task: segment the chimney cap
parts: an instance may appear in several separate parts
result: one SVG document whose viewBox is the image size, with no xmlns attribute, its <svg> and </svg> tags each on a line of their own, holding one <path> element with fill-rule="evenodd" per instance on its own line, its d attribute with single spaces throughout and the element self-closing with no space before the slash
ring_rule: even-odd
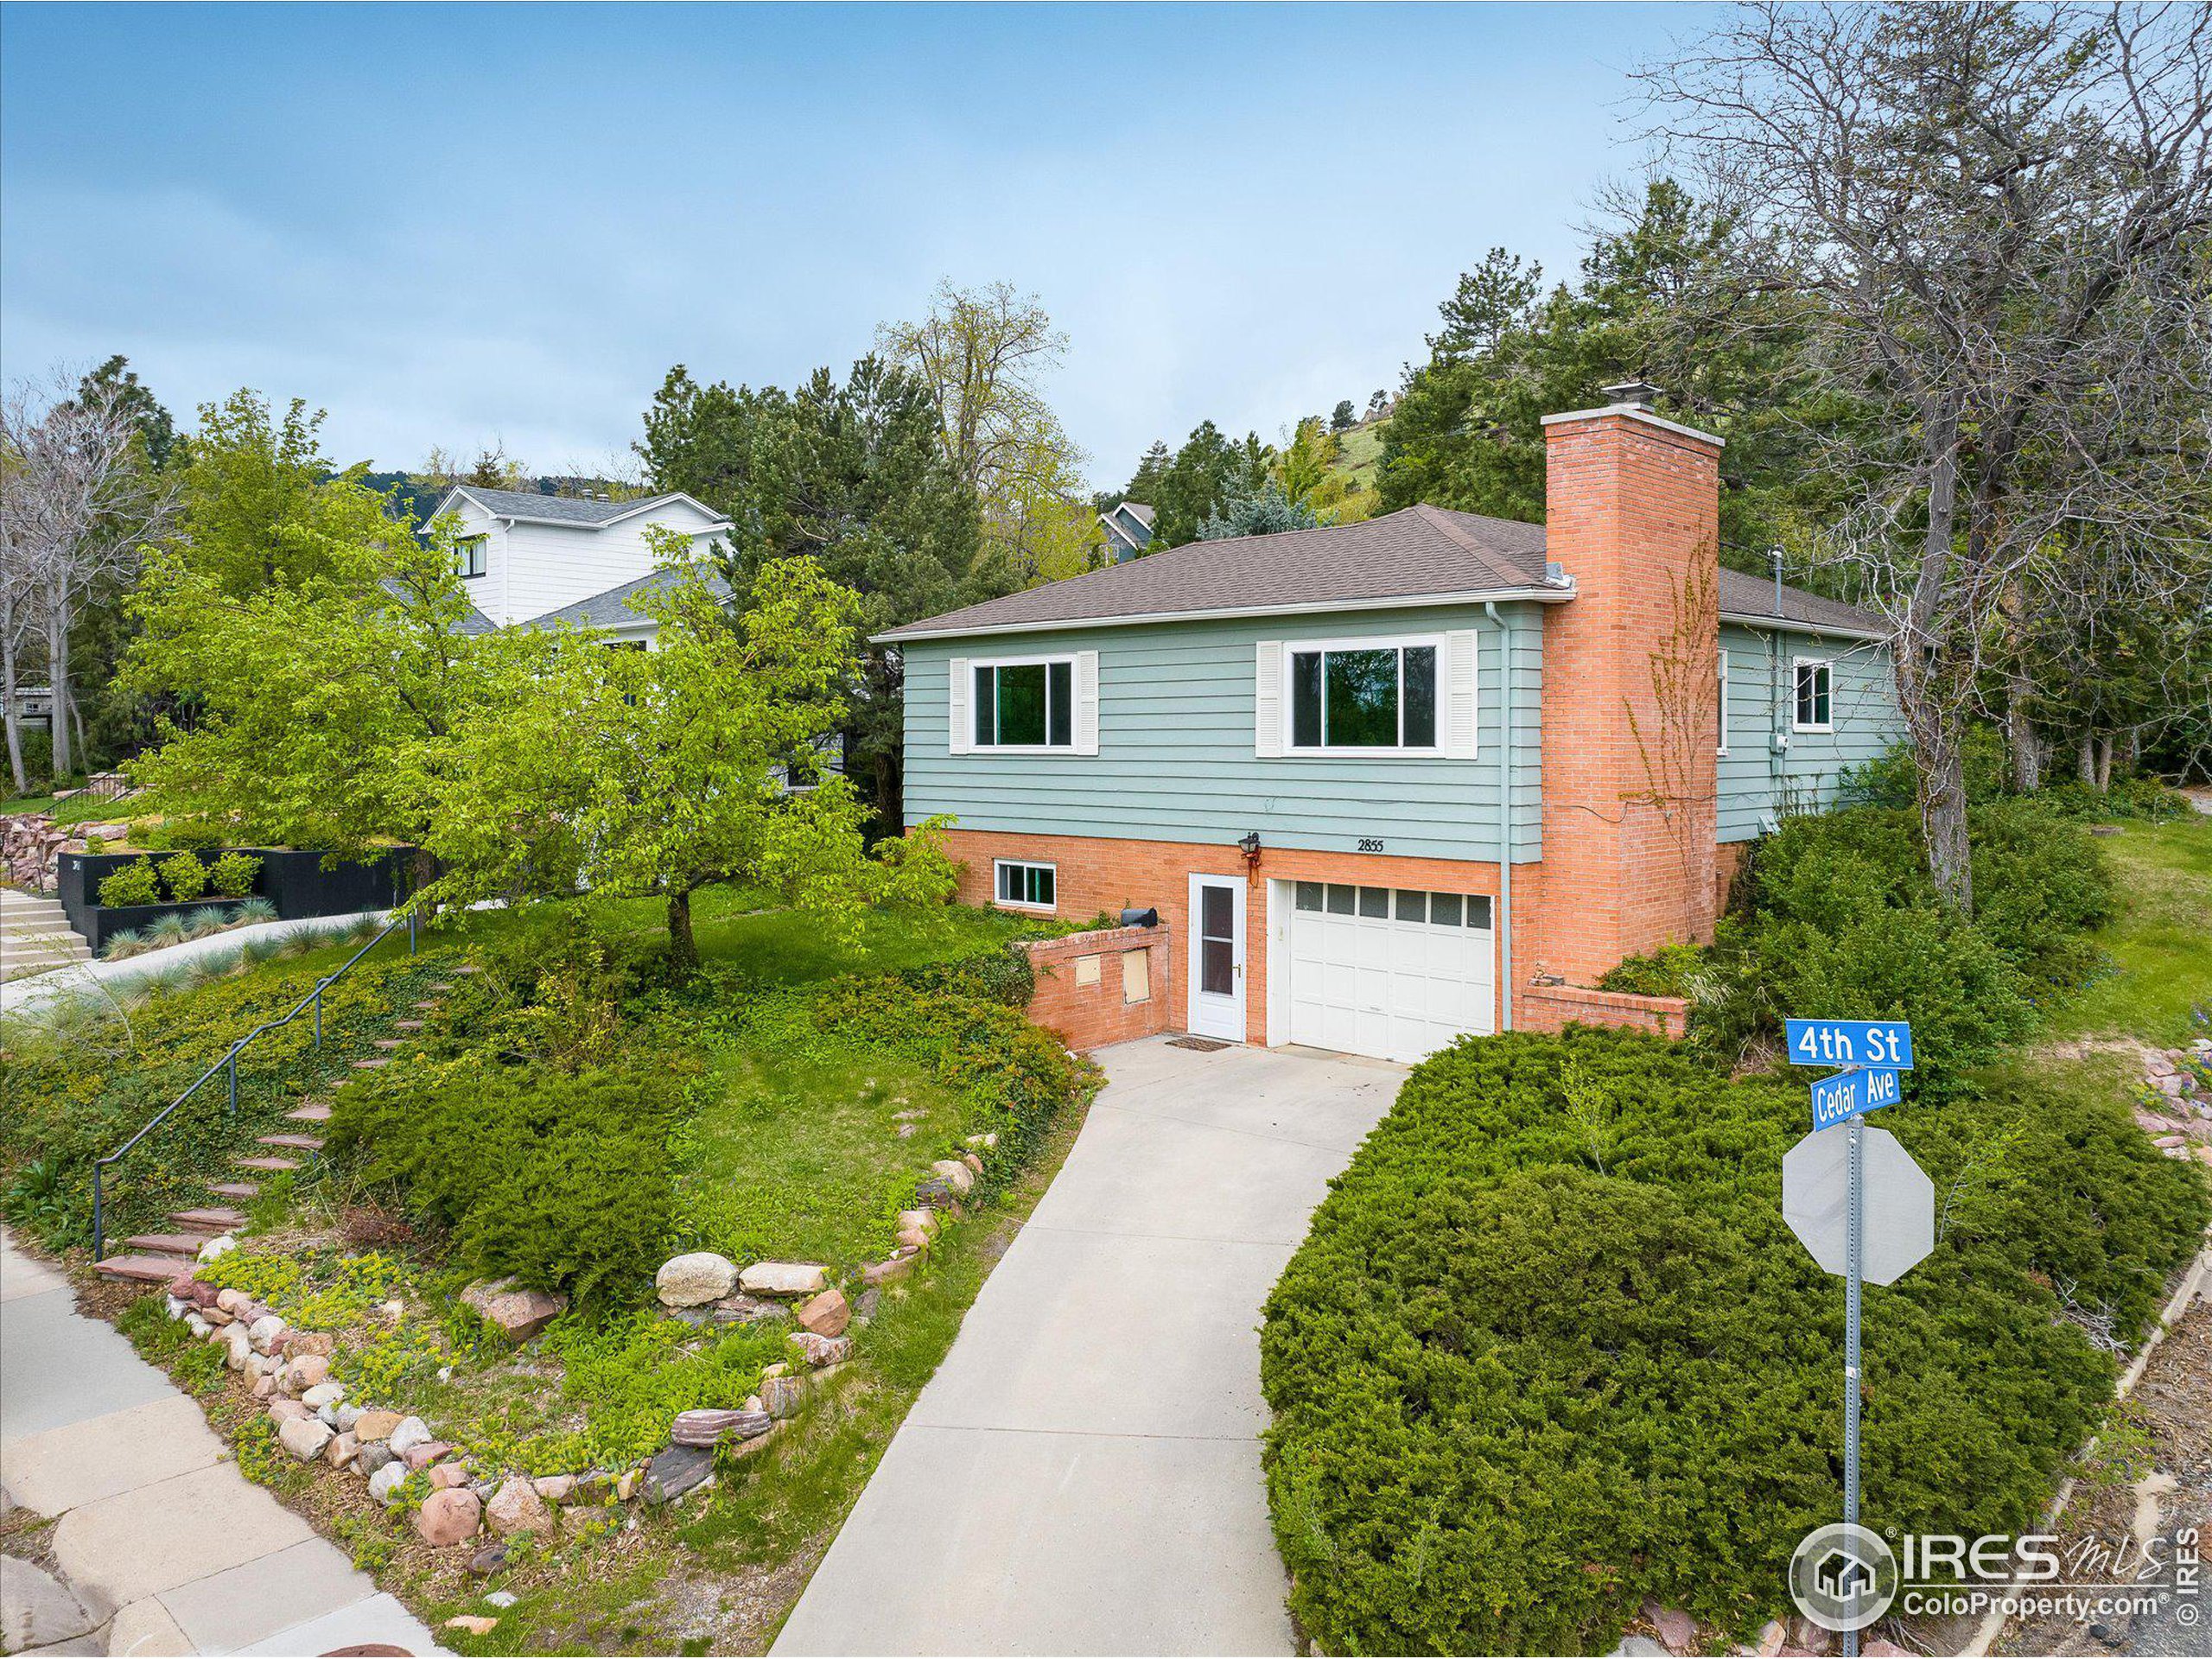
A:
<svg viewBox="0 0 2212 1659">
<path fill-rule="evenodd" d="M 1613 404 L 1626 404 L 1649 409 L 1664 390 L 1639 378 L 1601 386 L 1600 391 Z"/>
</svg>

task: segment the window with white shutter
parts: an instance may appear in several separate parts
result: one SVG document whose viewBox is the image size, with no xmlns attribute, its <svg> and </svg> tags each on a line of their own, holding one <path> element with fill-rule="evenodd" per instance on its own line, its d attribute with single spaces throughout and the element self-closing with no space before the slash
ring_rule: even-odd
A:
<svg viewBox="0 0 2212 1659">
<path fill-rule="evenodd" d="M 1283 727 L 1281 695 L 1283 647 L 1281 641 L 1261 640 L 1256 645 L 1255 689 L 1255 755 L 1261 758 L 1280 757 L 1283 753 Z"/>
</svg>

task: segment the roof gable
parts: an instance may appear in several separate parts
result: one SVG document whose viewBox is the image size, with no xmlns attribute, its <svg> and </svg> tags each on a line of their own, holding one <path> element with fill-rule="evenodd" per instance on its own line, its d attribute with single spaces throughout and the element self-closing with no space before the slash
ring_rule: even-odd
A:
<svg viewBox="0 0 2212 1659">
<path fill-rule="evenodd" d="M 454 510 L 457 500 L 466 499 L 492 517 L 521 522 L 594 530 L 606 528 L 646 514 L 666 514 L 671 507 L 684 510 L 700 520 L 694 534 L 728 528 L 728 522 L 686 493 L 678 491 L 619 501 L 547 495 L 535 492 L 503 490 L 464 484 L 449 487 L 430 517 Z"/>
</svg>

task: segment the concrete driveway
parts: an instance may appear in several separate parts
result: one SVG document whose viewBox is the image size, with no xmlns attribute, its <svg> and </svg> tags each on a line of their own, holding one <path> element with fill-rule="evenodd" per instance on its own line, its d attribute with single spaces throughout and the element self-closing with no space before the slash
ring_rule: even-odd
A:
<svg viewBox="0 0 2212 1659">
<path fill-rule="evenodd" d="M 1062 1172 L 982 1291 L 945 1362 L 924 1391 L 783 1630 L 776 1654 L 1289 1654 L 1285 1577 L 1268 1529 L 1258 1438 L 1268 1420 L 1259 1388 L 1257 1324 L 1262 1300 L 1305 1233 L 1311 1210 L 1394 1098 L 1404 1071 L 1382 1063 L 1294 1051 L 1176 1049 L 1156 1039 L 1100 1052 L 1109 1077 Z"/>
</svg>

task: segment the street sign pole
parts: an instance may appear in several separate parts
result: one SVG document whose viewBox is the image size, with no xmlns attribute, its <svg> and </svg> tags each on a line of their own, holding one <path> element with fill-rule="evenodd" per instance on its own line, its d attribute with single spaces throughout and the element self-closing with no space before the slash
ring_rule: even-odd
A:
<svg viewBox="0 0 2212 1659">
<path fill-rule="evenodd" d="M 1785 1026 L 1788 1056 L 1793 1065 L 1842 1068 L 1811 1085 L 1813 1129 L 1783 1160 L 1784 1218 L 1820 1265 L 1847 1278 L 1844 1423 L 1845 1435 L 1844 1522 L 1856 1528 L 1859 1518 L 1862 1287 L 1866 1277 L 1890 1285 L 1933 1249 L 1933 1185 L 1889 1134 L 1866 1127 L 1865 1115 L 1902 1101 L 1901 1072 L 1914 1066 L 1910 1030 L 1905 1022 L 1790 1019 Z M 1867 1237 L 1868 1160 L 1876 1165 L 1878 1220 L 1871 1262 Z M 1866 1584 L 1855 1575 L 1844 1591 L 1847 1614 L 1853 1621 Z M 1861 1650 L 1858 1630 L 1842 1631 L 1845 1659 L 1857 1659 Z M 1846 1133 L 1841 1147 L 1828 1131 L 1840 1126 Z M 1837 1176 L 1841 1175 L 1841 1205 L 1837 1205 Z"/>
<path fill-rule="evenodd" d="M 1845 1373 L 1845 1471 L 1844 1519 L 1847 1525 L 1857 1525 L 1859 1513 L 1859 1476 L 1861 1300 L 1864 1235 L 1864 1116 L 1853 1116 L 1848 1124 L 1847 1322 Z M 1843 1632 L 1844 1659 L 1858 1659 L 1860 1637 L 1855 1628 Z M 1851 1612 L 1855 1616 L 1859 1585 L 1854 1578 L 1850 1592 Z"/>
</svg>

